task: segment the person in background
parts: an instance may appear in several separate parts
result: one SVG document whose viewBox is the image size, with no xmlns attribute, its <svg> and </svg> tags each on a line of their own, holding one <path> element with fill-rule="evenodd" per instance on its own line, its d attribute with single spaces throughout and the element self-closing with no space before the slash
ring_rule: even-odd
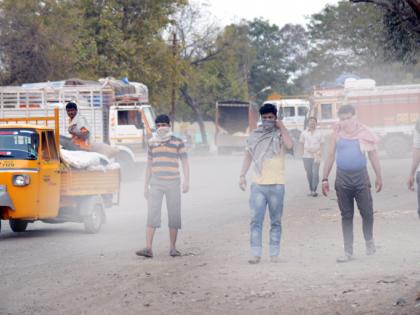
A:
<svg viewBox="0 0 420 315">
<path fill-rule="evenodd" d="M 68 131 L 71 135 L 71 139 L 64 136 L 60 136 L 60 143 L 64 149 L 71 150 L 81 150 L 90 151 L 91 147 L 90 142 L 90 128 L 88 123 L 86 119 L 78 110 L 77 104 L 73 102 L 69 102 L 66 106 L 66 111 L 69 118 L 69 124 Z"/>
<path fill-rule="evenodd" d="M 419 219 L 420 217 L 420 120 L 418 120 L 415 127 L 414 133 L 412 166 L 411 168 L 409 177 L 408 182 L 408 188 L 413 191 L 414 191 L 414 186 L 415 180 L 417 183 L 417 193 L 418 203 L 417 208 Z"/>
<path fill-rule="evenodd" d="M 245 192 L 247 186 L 246 175 L 251 165 L 254 165 L 256 176 L 251 186 L 250 199 L 251 216 L 250 231 L 250 241 L 252 257 L 248 262 L 251 264 L 256 264 L 260 262 L 262 254 L 262 237 L 263 223 L 266 210 L 268 206 L 271 224 L 270 233 L 270 245 L 269 254 L 272 262 L 276 262 L 280 253 L 281 227 L 281 219 L 283 211 L 283 203 L 285 191 L 285 160 L 284 156 L 285 148 L 290 150 L 293 146 L 293 142 L 289 134 L 282 121 L 277 120 L 277 110 L 275 106 L 271 104 L 265 104 L 260 109 L 262 124 L 252 132 L 247 141 L 247 145 L 240 175 L 239 187 Z"/>
<path fill-rule="evenodd" d="M 182 162 L 183 178 L 182 191 L 186 194 L 189 190 L 189 164 L 186 149 L 183 141 L 172 134 L 169 115 L 158 115 L 155 120 L 157 131 L 149 141 L 148 146 L 148 158 L 146 172 L 144 192 L 144 197 L 147 199 L 148 209 L 146 235 L 146 247 L 136 252 L 136 255 L 151 258 L 153 257 L 152 245 L 155 232 L 161 225 L 161 212 L 163 197 L 165 196 L 168 215 L 168 221 L 170 236 L 170 248 L 169 255 L 173 257 L 181 256 L 181 253 L 177 250 L 176 245 L 178 231 L 181 227 L 181 182 L 179 168 L 179 160 Z"/>
<path fill-rule="evenodd" d="M 302 154 L 303 162 L 306 173 L 310 191 L 309 196 L 318 197 L 317 189 L 319 182 L 319 170 L 322 157 L 323 147 L 324 141 L 323 136 L 317 128 L 317 121 L 316 117 L 310 117 L 308 121 L 308 128 L 302 132 L 300 139 L 300 146 Z"/>
<path fill-rule="evenodd" d="M 358 207 L 362 218 L 363 230 L 366 246 L 366 255 L 373 255 L 376 251 L 373 235 L 373 223 L 374 219 L 373 210 L 373 203 L 371 193 L 371 186 L 367 168 L 367 162 L 366 153 L 370 161 L 376 176 L 375 186 L 376 192 L 380 192 L 382 188 L 382 181 L 381 170 L 377 148 L 377 137 L 365 126 L 359 123 L 355 115 L 355 110 L 353 106 L 349 105 L 345 105 L 340 107 L 338 112 L 339 120 L 331 137 L 329 145 L 328 154 L 326 158 L 323 172 L 322 189 L 323 194 L 327 196 L 330 189 L 328 177 L 336 159 L 337 171 L 335 186 L 338 204 L 341 213 L 342 221 L 342 229 L 344 241 L 344 256 L 337 258 L 337 262 L 341 263 L 350 261 L 353 256 L 353 229 L 354 201 L 356 201 Z"/>
</svg>

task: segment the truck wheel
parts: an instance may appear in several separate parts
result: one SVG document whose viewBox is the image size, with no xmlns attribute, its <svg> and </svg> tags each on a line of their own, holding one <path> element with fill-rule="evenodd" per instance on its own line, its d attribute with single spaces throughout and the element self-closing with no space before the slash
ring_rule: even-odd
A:
<svg viewBox="0 0 420 315">
<path fill-rule="evenodd" d="M 16 233 L 25 232 L 28 224 L 28 222 L 23 220 L 15 219 L 10 219 L 9 222 L 10 227 L 13 232 L 18 232 Z"/>
<path fill-rule="evenodd" d="M 95 204 L 89 216 L 85 217 L 84 220 L 84 224 L 85 230 L 87 233 L 94 234 L 99 232 L 101 228 L 103 221 L 103 209 L 101 205 L 99 204 Z"/>
<path fill-rule="evenodd" d="M 394 158 L 399 158 L 407 156 L 408 153 L 410 149 L 410 143 L 408 139 L 406 137 L 395 135 L 396 136 L 391 136 L 385 140 L 384 147 L 386 152 L 389 157 Z"/>
</svg>

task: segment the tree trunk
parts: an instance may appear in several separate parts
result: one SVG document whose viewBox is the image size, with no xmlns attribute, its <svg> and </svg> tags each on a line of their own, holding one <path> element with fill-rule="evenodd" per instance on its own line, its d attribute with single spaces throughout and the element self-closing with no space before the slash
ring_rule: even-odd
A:
<svg viewBox="0 0 420 315">
<path fill-rule="evenodd" d="M 180 90 L 182 97 L 186 103 L 193 111 L 196 117 L 198 125 L 199 125 L 200 131 L 202 137 L 202 141 L 204 145 L 208 145 L 208 141 L 204 123 L 203 115 L 199 107 L 194 101 L 188 92 L 188 87 L 185 85 L 180 88 Z"/>
</svg>

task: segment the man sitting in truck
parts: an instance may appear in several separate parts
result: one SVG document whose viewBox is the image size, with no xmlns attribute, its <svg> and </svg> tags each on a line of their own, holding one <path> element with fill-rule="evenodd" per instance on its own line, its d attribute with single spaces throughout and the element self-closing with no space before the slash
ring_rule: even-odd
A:
<svg viewBox="0 0 420 315">
<path fill-rule="evenodd" d="M 80 114 L 78 110 L 77 104 L 73 102 L 69 102 L 66 106 L 66 111 L 69 118 L 70 118 L 68 131 L 71 135 L 71 139 L 64 137 L 60 137 L 60 142 L 64 149 L 71 150 L 79 150 L 90 151 L 91 148 L 90 143 L 90 128 L 88 123 L 85 117 Z"/>
</svg>

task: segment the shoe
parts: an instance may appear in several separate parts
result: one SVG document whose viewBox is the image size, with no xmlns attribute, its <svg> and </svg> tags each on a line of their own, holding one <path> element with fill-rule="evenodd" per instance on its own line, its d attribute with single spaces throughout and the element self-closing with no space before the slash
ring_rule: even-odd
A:
<svg viewBox="0 0 420 315">
<path fill-rule="evenodd" d="M 151 249 L 143 248 L 145 249 L 143 249 L 136 251 L 136 255 L 139 256 L 145 257 L 148 258 L 153 258 L 153 254 Z"/>
<path fill-rule="evenodd" d="M 372 255 L 376 253 L 376 247 L 373 240 L 368 240 L 370 241 L 366 241 L 366 255 Z"/>
<path fill-rule="evenodd" d="M 345 253 L 344 255 L 337 258 L 336 261 L 338 263 L 344 263 L 348 262 L 352 260 L 352 255 L 348 253 Z"/>
<path fill-rule="evenodd" d="M 248 261 L 249 264 L 256 264 L 260 263 L 261 257 L 255 256 L 249 260 Z"/>
<path fill-rule="evenodd" d="M 317 192 L 313 192 L 312 195 L 312 197 L 318 197 L 318 193 Z"/>
<path fill-rule="evenodd" d="M 182 256 L 181 252 L 179 252 L 179 251 L 175 249 L 171 249 L 169 253 L 170 256 L 173 257 L 177 257 Z"/>
</svg>

